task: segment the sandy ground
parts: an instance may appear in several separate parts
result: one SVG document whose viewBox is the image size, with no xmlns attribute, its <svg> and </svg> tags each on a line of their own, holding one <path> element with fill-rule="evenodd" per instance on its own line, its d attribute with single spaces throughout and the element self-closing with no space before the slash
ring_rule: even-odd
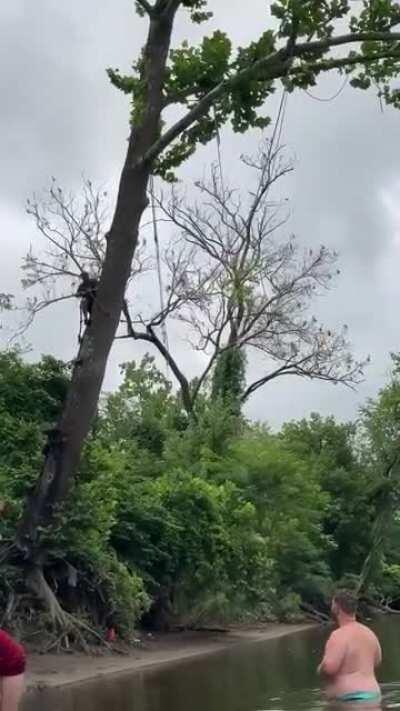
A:
<svg viewBox="0 0 400 711">
<path fill-rule="evenodd" d="M 96 657 L 77 654 L 42 655 L 34 654 L 30 657 L 27 683 L 30 690 L 81 683 L 106 676 L 131 673 L 148 667 L 174 663 L 186 659 L 214 653 L 243 642 L 259 642 L 287 635 L 307 629 L 311 625 L 284 625 L 273 624 L 257 627 L 237 628 L 225 633 L 216 633 L 204 632 L 161 635 L 146 638 L 140 648 L 123 655 L 111 654 Z"/>
</svg>

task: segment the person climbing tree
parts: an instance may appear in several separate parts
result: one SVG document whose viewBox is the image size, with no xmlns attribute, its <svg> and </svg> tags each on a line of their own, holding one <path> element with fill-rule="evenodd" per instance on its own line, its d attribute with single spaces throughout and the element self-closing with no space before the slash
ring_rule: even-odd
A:
<svg viewBox="0 0 400 711">
<path fill-rule="evenodd" d="M 86 327 L 90 325 L 93 306 L 96 295 L 98 284 L 98 279 L 90 277 L 87 271 L 83 271 L 81 275 L 81 280 L 76 295 L 80 300 L 80 308 L 82 320 Z"/>
</svg>

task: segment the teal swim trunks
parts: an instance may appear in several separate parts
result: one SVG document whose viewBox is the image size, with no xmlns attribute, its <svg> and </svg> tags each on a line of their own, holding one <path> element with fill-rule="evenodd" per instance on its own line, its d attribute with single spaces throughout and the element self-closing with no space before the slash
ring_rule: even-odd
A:
<svg viewBox="0 0 400 711">
<path fill-rule="evenodd" d="M 380 700 L 381 696 L 380 692 L 362 691 L 355 691 L 343 695 L 337 698 L 337 701 L 342 702 L 375 702 Z"/>
</svg>

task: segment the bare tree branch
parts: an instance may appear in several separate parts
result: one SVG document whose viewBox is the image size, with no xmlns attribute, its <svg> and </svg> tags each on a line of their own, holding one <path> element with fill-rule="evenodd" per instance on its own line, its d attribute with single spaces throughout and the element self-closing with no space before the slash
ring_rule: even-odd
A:
<svg viewBox="0 0 400 711">
<path fill-rule="evenodd" d="M 23 262 L 22 269 L 24 273 L 22 284 L 25 289 L 37 291 L 35 296 L 27 299 L 25 309 L 27 316 L 26 321 L 21 326 L 22 332 L 28 328 L 39 311 L 76 296 L 78 283 L 83 273 L 87 272 L 93 278 L 97 280 L 101 272 L 105 255 L 107 236 L 105 226 L 109 218 L 108 199 L 108 192 L 95 186 L 90 180 L 84 180 L 81 194 L 66 193 L 53 178 L 49 189 L 41 196 L 35 196 L 27 201 L 27 213 L 32 217 L 37 228 L 43 239 L 42 244 L 35 249 L 31 246 Z M 149 260 L 141 248 L 136 253 L 129 281 L 146 270 Z M 66 285 L 58 292 L 63 281 Z"/>
<path fill-rule="evenodd" d="M 157 212 L 179 232 L 164 249 L 163 268 L 168 284 L 163 309 L 144 308 L 137 294 L 129 299 L 134 305 L 132 311 L 126 294 L 121 324 L 126 329 L 118 338 L 127 338 L 152 344 L 168 365 L 179 386 L 186 411 L 192 416 L 199 393 L 205 388 L 219 358 L 231 349 L 260 352 L 265 362 L 265 372 L 259 378 L 245 386 L 243 401 L 270 381 L 286 374 L 352 385 L 361 379 L 363 365 L 352 358 L 345 331 L 338 334 L 320 326 L 308 313 L 314 297 L 329 288 L 335 272 L 336 254 L 322 246 L 316 250 L 301 248 L 293 237 L 283 238 L 277 234 L 287 220 L 287 202 L 277 197 L 276 186 L 293 168 L 280 147 L 268 140 L 261 145 L 258 156 L 242 158 L 244 166 L 255 177 L 246 194 L 222 184 L 217 167 L 212 168 L 210 181 L 194 184 L 200 199 L 196 202 L 189 202 L 173 188 L 170 199 L 156 197 Z M 53 183 L 47 202 L 32 201 L 27 208 L 50 248 L 38 256 L 31 249 L 24 262 L 25 287 L 39 289 L 41 295 L 27 301 L 28 326 L 36 314 L 48 306 L 75 297 L 77 281 L 84 270 L 99 275 L 105 251 L 106 193 L 101 193 L 86 181 L 81 201 L 75 195 L 67 195 Z M 193 384 L 159 333 L 170 318 L 181 323 L 183 336 L 195 350 L 207 357 L 204 368 Z M 143 273 L 151 261 L 147 244 L 143 241 L 132 275 Z M 66 282 L 65 289 L 59 292 L 60 279 Z"/>
<path fill-rule="evenodd" d="M 308 312 L 314 297 L 329 288 L 336 273 L 337 254 L 322 246 L 318 249 L 301 249 L 294 238 L 284 239 L 277 237 L 278 231 L 285 222 L 286 201 L 277 201 L 274 191 L 276 183 L 292 170 L 292 164 L 283 158 L 281 149 L 266 141 L 256 158 L 244 158 L 243 163 L 257 175 L 254 189 L 248 191 L 247 199 L 222 185 L 214 168 L 209 183 L 195 183 L 200 199 L 195 203 L 189 203 L 173 189 L 170 200 L 158 197 L 157 204 L 162 213 L 179 231 L 164 260 L 170 277 L 168 316 L 184 324 L 187 337 L 193 348 L 206 354 L 208 360 L 192 394 L 195 401 L 219 357 L 230 348 L 259 351 L 270 366 L 262 377 L 245 387 L 243 401 L 268 382 L 282 375 L 293 375 L 352 386 L 360 381 L 366 361 L 358 362 L 351 355 L 345 329 L 339 334 L 324 328 Z M 153 322 L 160 326 L 164 316 L 160 313 Z"/>
<path fill-rule="evenodd" d="M 145 332 L 140 332 L 135 329 L 130 313 L 127 301 L 125 300 L 123 306 L 123 313 L 125 317 L 127 326 L 127 333 L 126 337 L 136 340 L 146 341 L 154 345 L 171 369 L 180 386 L 182 401 L 186 411 L 189 414 L 193 414 L 193 401 L 189 382 L 175 360 L 170 352 L 156 333 L 152 325 L 148 325 Z"/>
</svg>

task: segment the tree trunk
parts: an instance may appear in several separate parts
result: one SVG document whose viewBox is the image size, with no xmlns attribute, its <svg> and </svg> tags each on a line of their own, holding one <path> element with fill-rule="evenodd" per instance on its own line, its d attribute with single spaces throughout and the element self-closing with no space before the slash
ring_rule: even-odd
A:
<svg viewBox="0 0 400 711">
<path fill-rule="evenodd" d="M 167 8 L 152 15 L 148 36 L 143 57 L 142 77 L 144 89 L 143 106 L 138 121 L 132 127 L 126 159 L 121 175 L 116 208 L 109 235 L 105 260 L 93 309 L 91 322 L 86 330 L 73 371 L 71 382 L 62 414 L 56 427 L 50 432 L 42 471 L 34 489 L 27 502 L 25 510 L 17 531 L 17 546 L 27 559 L 33 562 L 39 558 L 40 528 L 50 523 L 54 512 L 65 499 L 69 485 L 78 468 L 85 439 L 90 429 L 97 407 L 109 354 L 119 323 L 126 287 L 137 242 L 140 221 L 147 204 L 147 188 L 152 164 L 143 162 L 143 157 L 159 137 L 165 69 L 169 50 L 174 18 L 179 2 L 165 2 L 162 7 Z"/>
<path fill-rule="evenodd" d="M 28 586 L 32 591 L 43 603 L 45 610 L 49 612 L 52 623 L 55 627 L 65 632 L 70 624 L 67 613 L 63 610 L 54 593 L 51 589 L 46 580 L 42 568 L 39 566 L 34 566 L 27 574 L 26 578 Z"/>
</svg>

